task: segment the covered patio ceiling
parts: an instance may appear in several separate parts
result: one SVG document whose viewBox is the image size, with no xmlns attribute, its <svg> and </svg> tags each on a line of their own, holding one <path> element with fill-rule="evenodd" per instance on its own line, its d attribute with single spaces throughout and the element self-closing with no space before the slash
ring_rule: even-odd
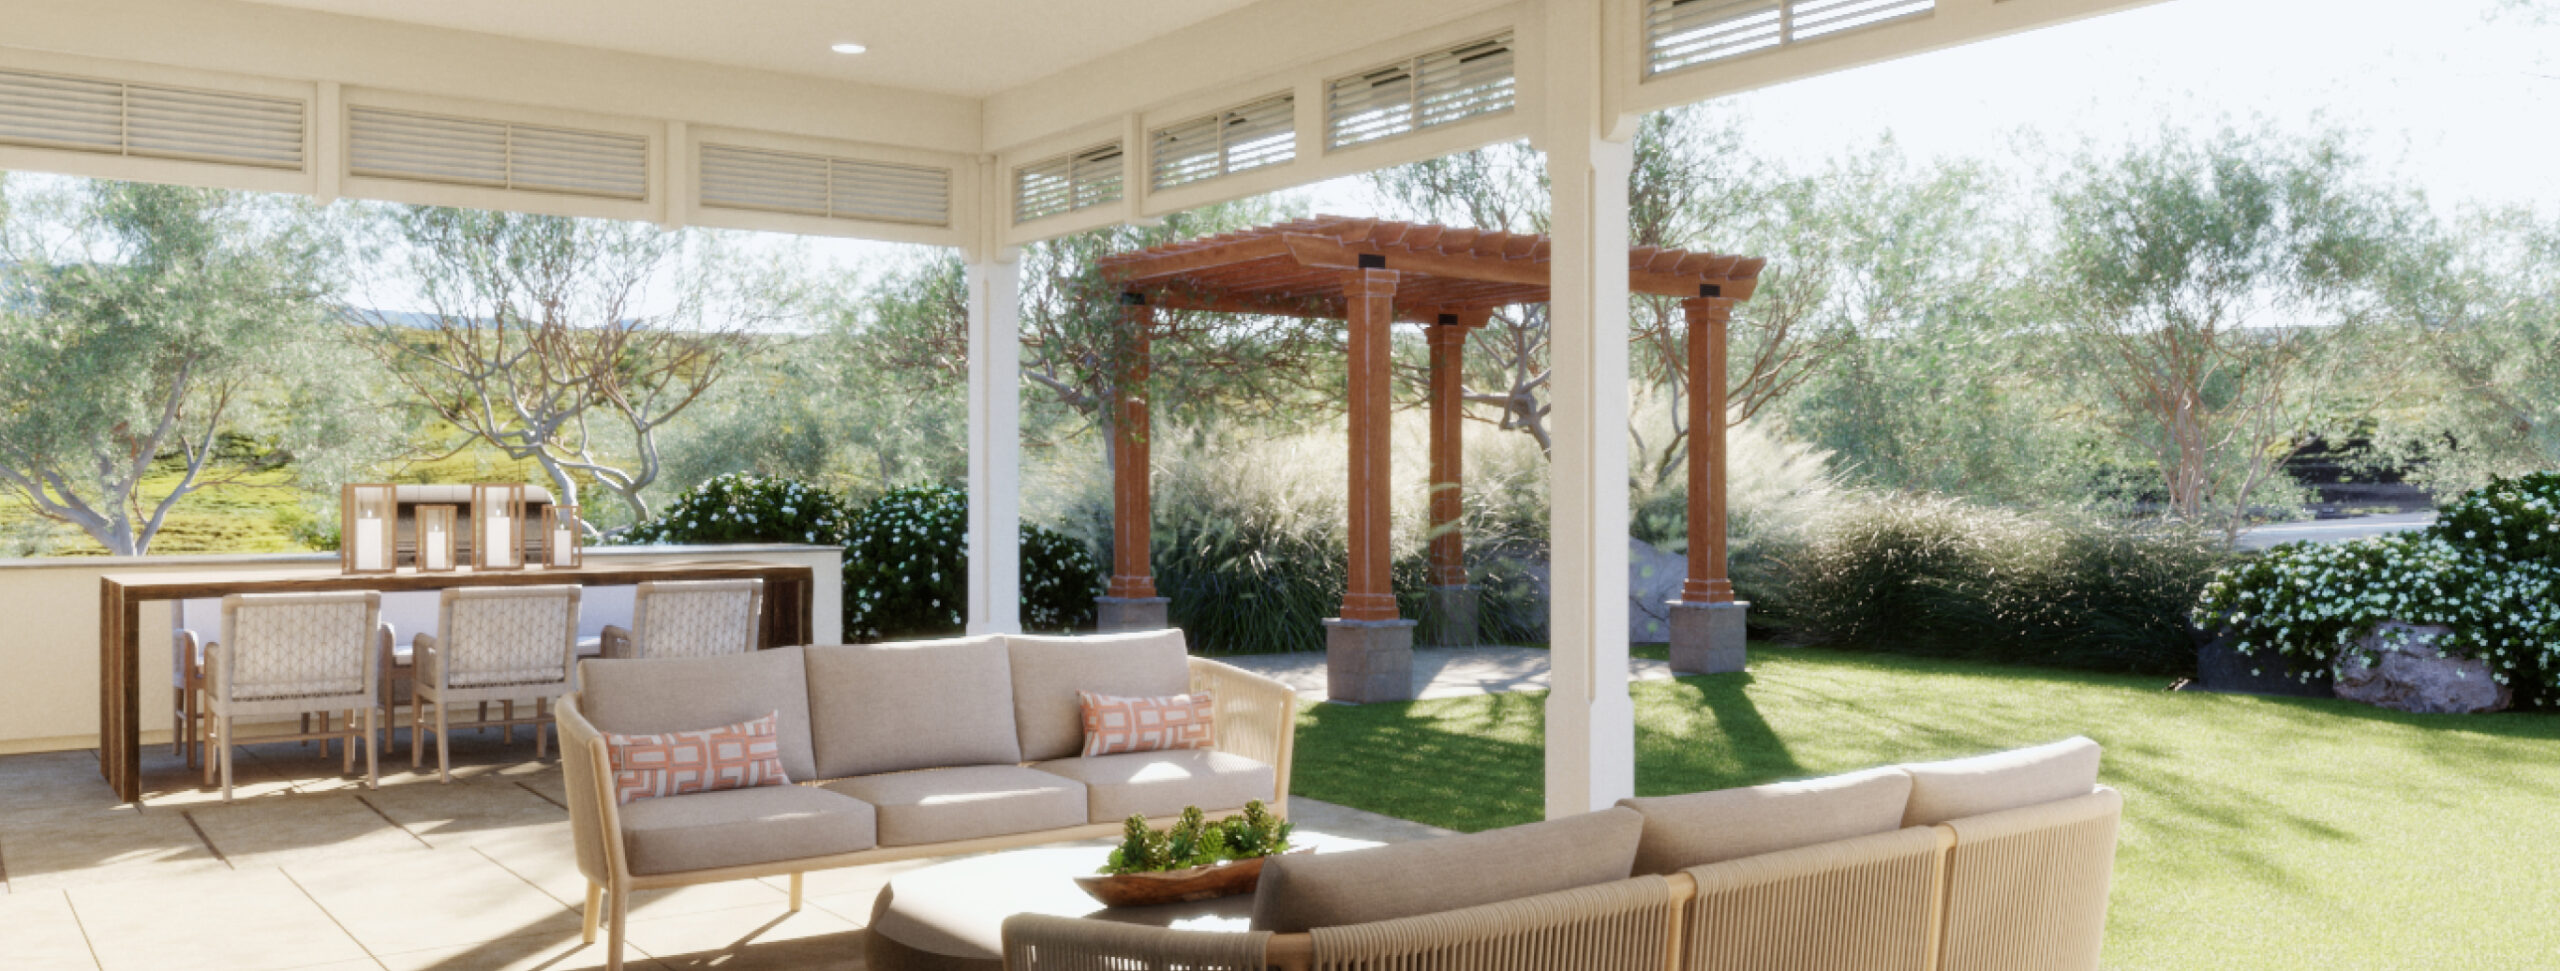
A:
<svg viewBox="0 0 2560 971">
<path fill-rule="evenodd" d="M 1547 811 L 1578 813 L 1634 792 L 1626 633 L 1628 295 L 1704 285 L 1746 289 L 1757 268 L 1702 254 L 1635 254 L 1625 275 L 1631 137 L 1645 112 L 2149 3 L 2153 0 L 1093 0 L 1071 4 L 778 0 L 709 5 L 672 0 L 404 3 L 387 0 L 0 0 L 0 169 L 396 202 L 862 238 L 957 248 L 968 262 L 970 629 L 1019 629 L 1019 247 L 1024 244 L 1521 139 L 1544 153 L 1551 190 L 1549 243 L 1483 236 L 1413 238 L 1392 224 L 1327 223 L 1261 246 L 1268 265 L 1338 273 L 1414 272 L 1433 300 L 1472 309 L 1544 297 L 1551 311 L 1553 689 L 1546 702 Z M 1323 299 L 1277 279 L 1260 300 Z M 1453 257 L 1483 269 L 1476 279 L 1434 270 Z M 840 41 L 869 46 L 861 55 L 826 51 Z"/>
</svg>

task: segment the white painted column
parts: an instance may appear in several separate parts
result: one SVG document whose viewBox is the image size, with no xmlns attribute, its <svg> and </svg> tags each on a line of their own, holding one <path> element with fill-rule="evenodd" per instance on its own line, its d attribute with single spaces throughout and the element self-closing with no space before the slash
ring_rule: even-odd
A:
<svg viewBox="0 0 2560 971">
<path fill-rule="evenodd" d="M 993 258 L 974 259 L 966 267 L 968 330 L 968 544 L 969 561 L 967 631 L 972 634 L 1020 632 L 1020 500 L 1019 253 L 1012 248 L 992 248 Z"/>
<path fill-rule="evenodd" d="M 1554 676 L 1545 714 L 1546 813 L 1551 818 L 1599 809 L 1634 793 L 1633 717 L 1628 688 L 1629 384 L 1627 183 L 1632 163 L 1632 127 L 1607 110 L 1602 91 L 1605 3 L 1600 0 L 1547 0 L 1543 89 L 1546 121 L 1538 147 L 1544 151 L 1552 185 L 1552 513 L 1551 658 Z"/>
</svg>

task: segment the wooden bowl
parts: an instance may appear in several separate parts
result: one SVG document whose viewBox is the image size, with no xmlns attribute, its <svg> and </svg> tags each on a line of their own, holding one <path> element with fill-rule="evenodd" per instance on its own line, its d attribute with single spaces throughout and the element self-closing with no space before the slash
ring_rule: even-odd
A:
<svg viewBox="0 0 2560 971">
<path fill-rule="evenodd" d="M 1267 856 L 1171 871 L 1075 876 L 1078 886 L 1106 907 L 1133 907 L 1197 901 L 1253 892 Z M 1300 853 L 1312 847 L 1297 847 L 1284 852 Z"/>
</svg>

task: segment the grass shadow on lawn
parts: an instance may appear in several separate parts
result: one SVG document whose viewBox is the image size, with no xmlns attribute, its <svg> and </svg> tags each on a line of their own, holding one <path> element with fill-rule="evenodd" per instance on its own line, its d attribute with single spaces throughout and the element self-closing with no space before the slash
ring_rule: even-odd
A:
<svg viewBox="0 0 2560 971">
<path fill-rule="evenodd" d="M 2560 717 L 2536 713 L 2460 716 L 2407 715 L 2342 701 L 2172 692 L 2157 678 L 2014 667 L 1873 653 L 1755 645 L 1751 673 L 1635 683 L 1637 787 L 1644 795 L 1697 791 L 2004 749 L 2085 734 L 2107 747 L 2102 780 L 2127 794 L 2107 952 L 2108 967 L 2430 967 L 2429 956 L 2464 952 L 2484 966 L 2538 966 L 2549 961 L 2552 936 L 2542 907 L 2560 896 L 2560 853 L 2550 841 L 2560 808 Z M 1312 705 L 1301 716 L 1294 790 L 1301 794 L 1469 832 L 1535 820 L 1543 813 L 1543 691 L 1365 706 Z"/>
</svg>

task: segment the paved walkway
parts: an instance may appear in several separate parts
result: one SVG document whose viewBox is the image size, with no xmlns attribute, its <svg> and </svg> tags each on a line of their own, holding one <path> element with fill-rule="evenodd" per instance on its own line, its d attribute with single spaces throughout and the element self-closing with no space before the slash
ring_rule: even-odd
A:
<svg viewBox="0 0 2560 971">
<path fill-rule="evenodd" d="M 2424 529 L 2433 524 L 2435 513 L 2420 512 L 2271 524 L 2242 530 L 2234 546 L 2243 550 L 2260 550 L 2284 543 L 2302 541 L 2329 543 Z"/>
<path fill-rule="evenodd" d="M 602 966 L 602 948 L 579 943 L 584 880 L 576 868 L 556 760 L 532 761 L 527 737 L 505 747 L 490 733 L 457 739 L 456 782 L 440 786 L 433 772 L 408 773 L 405 751 L 377 791 L 338 775 L 337 763 L 295 743 L 246 747 L 237 767 L 237 802 L 199 788 L 165 745 L 146 749 L 146 799 L 138 806 L 116 805 L 90 751 L 0 757 L 0 967 L 12 971 L 571 971 Z M 786 877 L 635 893 L 626 966 L 637 971 L 851 971 L 865 967 L 863 929 L 879 889 L 897 873 L 936 861 L 922 860 L 810 873 L 805 910 L 788 914 Z M 1443 834 L 1432 827 L 1300 798 L 1292 800 L 1292 816 L 1309 835 L 1391 842 Z"/>
<path fill-rule="evenodd" d="M 1417 648 L 1414 652 L 1414 685 L 1419 698 L 1444 698 L 1549 688 L 1551 672 L 1548 650 L 1513 647 L 1475 647 L 1471 648 Z M 1217 659 L 1288 683 L 1304 697 L 1323 699 L 1327 685 L 1324 652 L 1293 652 L 1276 654 L 1222 656 Z M 1667 662 L 1636 657 L 1630 661 L 1630 676 L 1637 680 L 1670 680 L 1674 675 Z"/>
</svg>

